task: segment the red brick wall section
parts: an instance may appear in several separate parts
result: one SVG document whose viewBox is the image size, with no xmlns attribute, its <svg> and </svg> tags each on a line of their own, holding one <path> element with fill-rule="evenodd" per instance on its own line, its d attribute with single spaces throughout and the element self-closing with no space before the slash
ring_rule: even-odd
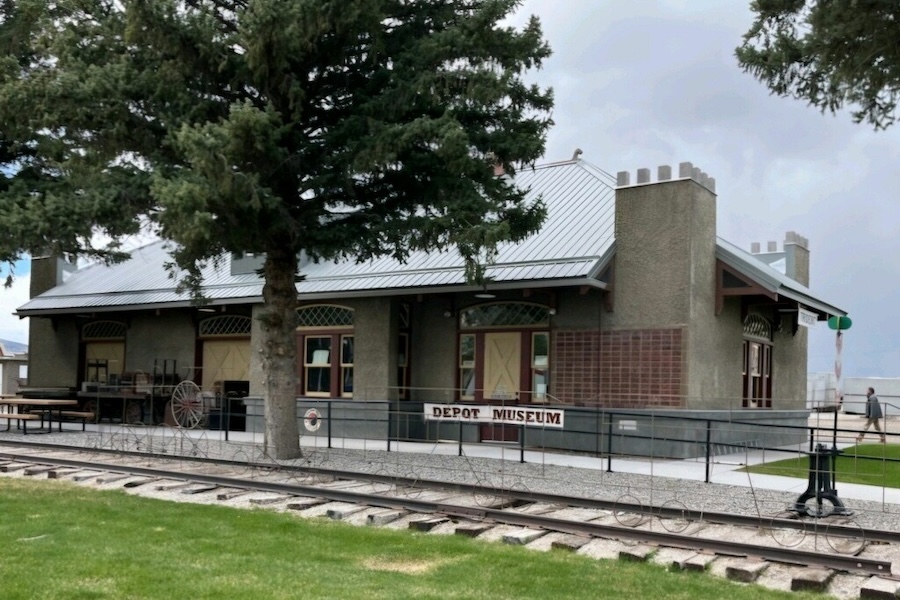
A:
<svg viewBox="0 0 900 600">
<path fill-rule="evenodd" d="M 680 408 L 684 406 L 682 392 L 684 380 L 683 330 L 675 328 L 619 331 L 557 331 L 553 337 L 553 379 L 550 392 L 561 401 L 578 405 L 641 409 L 650 407 L 665 408 Z"/>
<path fill-rule="evenodd" d="M 599 331 L 555 331 L 552 337 L 551 361 L 552 365 L 551 394 L 563 402 L 579 405 L 594 405 L 599 395 L 600 373 L 598 369 L 601 345 L 601 337 Z"/>
</svg>

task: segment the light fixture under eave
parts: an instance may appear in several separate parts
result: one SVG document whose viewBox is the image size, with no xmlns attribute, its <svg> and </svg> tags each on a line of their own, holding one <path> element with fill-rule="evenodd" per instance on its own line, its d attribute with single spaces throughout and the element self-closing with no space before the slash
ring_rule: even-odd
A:
<svg viewBox="0 0 900 600">
<path fill-rule="evenodd" d="M 483 299 L 492 299 L 496 298 L 496 295 L 486 291 L 485 291 L 474 294 L 475 299 L 476 298 Z"/>
<path fill-rule="evenodd" d="M 212 307 L 199 307 L 201 308 L 197 308 L 198 312 L 202 312 L 209 313 L 216 312 L 216 309 Z"/>
</svg>

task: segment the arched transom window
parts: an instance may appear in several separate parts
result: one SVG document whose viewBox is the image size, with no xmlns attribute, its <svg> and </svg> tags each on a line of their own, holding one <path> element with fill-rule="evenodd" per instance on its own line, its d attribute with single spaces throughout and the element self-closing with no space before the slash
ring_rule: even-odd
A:
<svg viewBox="0 0 900 600">
<path fill-rule="evenodd" d="M 96 340 L 123 340 L 126 336 L 126 328 L 123 322 L 107 320 L 102 321 L 97 321 L 87 324 L 83 327 L 81 336 L 83 341 Z"/>
<path fill-rule="evenodd" d="M 199 323 L 199 334 L 201 338 L 207 338 L 225 336 L 249 336 L 251 333 L 251 321 L 250 317 L 237 315 L 224 315 L 205 319 Z"/>
<path fill-rule="evenodd" d="M 504 302 L 480 305 L 464 309 L 460 314 L 460 328 L 465 329 L 495 327 L 546 327 L 549 323 L 549 308 L 538 304 L 519 302 Z"/>
</svg>

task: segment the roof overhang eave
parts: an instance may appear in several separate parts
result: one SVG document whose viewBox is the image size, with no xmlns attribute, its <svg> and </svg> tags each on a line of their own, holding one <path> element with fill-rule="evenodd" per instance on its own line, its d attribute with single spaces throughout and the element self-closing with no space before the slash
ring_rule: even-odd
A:
<svg viewBox="0 0 900 600">
<path fill-rule="evenodd" d="M 750 278 L 761 287 L 772 293 L 778 293 L 781 284 L 763 271 L 754 267 L 720 246 L 716 246 L 716 258 L 720 260 L 725 264 L 736 271 Z"/>
<path fill-rule="evenodd" d="M 484 286 L 478 286 L 467 284 L 450 284 L 452 285 L 416 287 L 314 292 L 299 294 L 299 300 L 314 300 L 394 296 L 419 294 L 474 293 L 484 290 Z M 487 291 L 509 291 L 507 290 L 586 286 L 603 290 L 607 289 L 607 284 L 588 276 L 579 277 L 538 280 L 491 282 L 487 284 Z"/>
<path fill-rule="evenodd" d="M 20 318 L 33 317 L 49 317 L 58 315 L 114 313 L 119 312 L 146 310 L 190 308 L 217 307 L 235 305 L 255 304 L 263 302 L 262 295 L 252 297 L 246 297 L 219 299 L 212 299 L 202 305 L 194 304 L 190 300 L 170 302 L 112 305 L 67 307 L 40 309 L 19 309 L 12 313 Z"/>
<path fill-rule="evenodd" d="M 808 310 L 819 313 L 826 316 L 846 316 L 848 313 L 842 309 L 820 301 L 807 295 L 785 287 L 781 287 L 777 292 L 779 296 L 795 301 Z"/>
<path fill-rule="evenodd" d="M 607 284 L 598 280 L 601 275 L 610 264 L 615 256 L 617 248 L 615 240 L 613 240 L 609 245 L 606 250 L 597 261 L 589 273 L 587 277 L 603 284 L 603 289 L 607 289 Z"/>
<path fill-rule="evenodd" d="M 725 248 L 717 245 L 716 250 L 716 257 L 729 267 L 751 279 L 764 289 L 778 296 L 793 300 L 803 305 L 809 309 L 825 315 L 844 316 L 848 313 L 843 310 L 813 297 L 806 293 L 791 288 L 774 279 L 770 275 L 748 263 Z"/>
<path fill-rule="evenodd" d="M 340 291 L 327 291 L 298 294 L 298 300 L 315 300 L 394 296 L 418 294 L 426 295 L 444 293 L 476 293 L 484 287 L 467 284 L 457 285 L 399 288 L 371 289 Z M 59 315 L 94 314 L 146 310 L 189 308 L 201 308 L 189 301 L 174 302 L 96 306 L 65 307 L 48 309 L 19 309 L 14 314 L 20 318 L 33 317 L 50 317 Z M 539 280 L 491 282 L 487 286 L 490 291 L 503 291 L 527 288 L 531 289 L 561 287 L 573 287 L 586 286 L 602 290 L 607 290 L 607 284 L 589 276 Z M 212 299 L 202 307 L 214 307 L 243 304 L 259 304 L 263 302 L 262 296 L 249 296 L 240 298 Z"/>
</svg>

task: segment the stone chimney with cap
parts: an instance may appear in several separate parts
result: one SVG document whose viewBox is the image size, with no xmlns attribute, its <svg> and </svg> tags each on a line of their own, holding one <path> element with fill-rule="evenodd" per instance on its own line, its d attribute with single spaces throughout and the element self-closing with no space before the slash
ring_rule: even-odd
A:
<svg viewBox="0 0 900 600">
<path fill-rule="evenodd" d="M 77 270 L 77 266 L 73 263 L 58 255 L 32 256 L 31 263 L 31 273 L 29 293 L 29 297 L 33 298 L 63 283 L 67 276 Z"/>
<path fill-rule="evenodd" d="M 677 177 L 673 177 L 672 166 L 658 166 L 656 181 L 652 180 L 650 168 L 639 168 L 633 181 L 630 172 L 618 172 L 617 179 L 615 214 L 616 264 L 616 291 L 624 298 L 640 298 L 641 302 L 616 303 L 616 318 L 622 325 L 651 324 L 668 325 L 691 322 L 698 312 L 712 312 L 714 301 L 716 225 L 716 205 L 715 180 L 689 162 L 679 164 Z"/>
<path fill-rule="evenodd" d="M 751 253 L 760 260 L 768 264 L 775 269 L 801 284 L 808 287 L 810 282 L 810 259 L 809 240 L 793 231 L 789 231 L 785 235 L 783 250 L 779 251 L 777 241 L 768 241 L 765 253 L 761 251 L 761 245 L 758 241 L 751 243 Z"/>
<path fill-rule="evenodd" d="M 664 348 L 646 348 L 650 355 L 660 355 L 665 364 L 678 364 L 677 373 L 669 368 L 668 380 L 677 384 L 678 408 L 707 408 L 712 396 L 721 391 L 715 371 L 703 366 L 715 363 L 714 353 L 718 347 L 715 306 L 716 276 L 716 205 L 715 180 L 689 162 L 679 164 L 676 175 L 670 165 L 658 166 L 655 181 L 649 168 L 637 169 L 636 176 L 624 171 L 617 174 L 615 209 L 615 241 L 616 245 L 613 311 L 606 317 L 611 328 L 620 331 L 632 331 L 639 339 L 663 336 L 667 341 Z M 646 366 L 647 377 L 655 377 L 661 367 L 652 365 Z"/>
<path fill-rule="evenodd" d="M 34 387 L 76 387 L 78 374 L 79 332 L 75 317 L 43 317 L 31 316 L 29 320 L 29 350 L 28 385 Z M 33 256 L 31 262 L 30 297 L 33 298 L 63 283 L 69 274 L 73 273 L 77 268 L 75 264 L 55 254 L 48 254 L 43 256 Z"/>
</svg>

